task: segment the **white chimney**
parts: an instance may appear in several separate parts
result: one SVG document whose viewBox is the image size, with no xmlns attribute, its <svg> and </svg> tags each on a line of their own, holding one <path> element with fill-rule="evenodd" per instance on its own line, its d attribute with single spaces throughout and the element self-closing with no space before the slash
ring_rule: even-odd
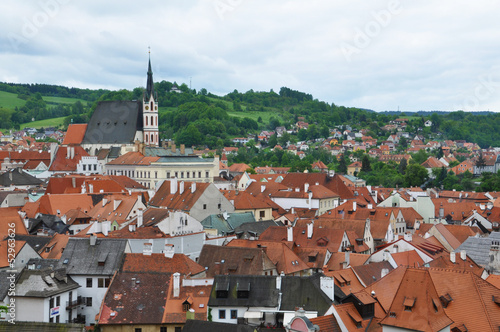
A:
<svg viewBox="0 0 500 332">
<path fill-rule="evenodd" d="M 368 209 L 373 209 L 373 204 L 370 203 L 367 205 Z"/>
<path fill-rule="evenodd" d="M 357 202 L 355 201 L 353 201 L 353 211 L 355 212 L 357 208 Z"/>
<path fill-rule="evenodd" d="M 70 159 L 70 147 L 68 147 L 70 146 L 66 147 L 67 152 L 67 156 L 66 159 Z"/>
<path fill-rule="evenodd" d="M 135 232 L 136 230 L 136 225 L 130 224 L 129 225 L 129 231 L 131 232 Z"/>
<path fill-rule="evenodd" d="M 381 271 L 381 278 L 385 277 L 389 272 L 389 269 L 385 268 L 384 267 Z"/>
<path fill-rule="evenodd" d="M 181 181 L 179 185 L 179 194 L 183 194 L 184 190 L 184 181 Z"/>
<path fill-rule="evenodd" d="M 261 185 L 261 193 L 263 193 L 265 191 L 266 187 L 265 185 Z"/>
<path fill-rule="evenodd" d="M 171 244 L 165 243 L 165 244 L 163 252 L 165 257 L 168 258 L 173 258 L 173 257 L 175 253 L 175 249 L 173 244 Z"/>
<path fill-rule="evenodd" d="M 453 251 L 451 251 L 450 254 L 450 260 L 454 265 L 456 262 L 456 253 Z"/>
<path fill-rule="evenodd" d="M 89 193 L 93 193 L 93 185 L 91 184 L 89 184 Z"/>
<path fill-rule="evenodd" d="M 178 298 L 180 293 L 180 273 L 177 272 L 173 274 L 173 296 L 174 298 Z"/>
<path fill-rule="evenodd" d="M 75 188 L 76 186 L 76 178 L 74 177 L 71 178 L 72 182 L 72 187 Z"/>
<path fill-rule="evenodd" d="M 293 228 L 291 227 L 287 227 L 287 241 L 292 242 L 293 242 Z"/>
<path fill-rule="evenodd" d="M 283 271 L 282 270 L 281 274 L 279 274 L 276 278 L 276 289 L 281 291 L 282 278 L 285 276 Z"/>
<path fill-rule="evenodd" d="M 170 180 L 170 194 L 175 194 L 177 191 L 177 178 L 174 178 Z"/>
<path fill-rule="evenodd" d="M 384 250 L 383 255 L 383 261 L 388 261 L 389 259 L 389 250 Z"/>
<path fill-rule="evenodd" d="M 460 255 L 461 259 L 465 261 L 467 256 L 466 257 L 466 252 L 465 250 L 461 250 L 460 253 Z"/>
<path fill-rule="evenodd" d="M 196 190 L 196 182 L 192 182 L 191 187 L 191 193 L 194 194 Z"/>
<path fill-rule="evenodd" d="M 291 214 L 295 214 L 295 210 L 293 206 L 291 209 Z"/>
<path fill-rule="evenodd" d="M 142 227 L 143 223 L 143 209 L 141 208 L 138 209 L 137 222 L 137 227 Z"/>
<path fill-rule="evenodd" d="M 90 237 L 90 244 L 91 246 L 95 246 L 97 241 L 97 237 L 93 234 L 91 234 Z"/>
<path fill-rule="evenodd" d="M 119 206 L 121 202 L 121 200 L 115 200 L 117 199 L 113 200 L 113 211 L 117 211 L 116 210 Z"/>
<path fill-rule="evenodd" d="M 309 188 L 309 183 L 305 183 L 304 186 L 304 192 L 308 192 Z"/>
<path fill-rule="evenodd" d="M 309 224 L 307 224 L 307 238 L 310 239 L 312 238 L 313 233 L 313 229 L 314 223 L 312 222 Z"/>
<path fill-rule="evenodd" d="M 102 201 L 102 206 L 104 207 L 107 203 L 107 198 L 103 198 Z"/>
<path fill-rule="evenodd" d="M 313 193 L 311 192 L 308 193 L 309 205 L 309 209 L 312 209 L 312 203 Z"/>
<path fill-rule="evenodd" d="M 110 230 L 111 222 L 109 221 L 103 221 L 101 225 L 101 230 L 103 235 L 107 237 Z"/>
<path fill-rule="evenodd" d="M 73 159 L 74 159 L 75 153 L 74 147 L 70 147 L 70 158 Z"/>
<path fill-rule="evenodd" d="M 148 242 L 147 242 L 143 244 L 143 255 L 150 256 L 152 255 L 152 243 Z"/>
<path fill-rule="evenodd" d="M 350 250 L 346 250 L 345 253 L 345 260 L 347 267 L 350 265 Z"/>
<path fill-rule="evenodd" d="M 404 235 L 404 240 L 406 240 L 408 242 L 412 242 L 412 236 L 411 232 L 407 231 Z"/>
</svg>

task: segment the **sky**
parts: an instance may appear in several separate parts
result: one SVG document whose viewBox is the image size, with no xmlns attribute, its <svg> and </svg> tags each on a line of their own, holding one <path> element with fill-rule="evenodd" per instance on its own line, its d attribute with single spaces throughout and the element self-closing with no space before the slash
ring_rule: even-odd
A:
<svg viewBox="0 0 500 332">
<path fill-rule="evenodd" d="M 209 92 L 222 96 L 233 91 L 278 91 L 283 86 L 313 95 L 315 99 L 338 105 L 384 111 L 456 111 L 500 111 L 500 2 L 493 0 L 388 1 L 288 0 L 169 0 L 165 1 L 71 0 L 1 0 L 0 9 L 0 82 L 43 83 L 83 88 L 126 89 L 145 87 L 149 47 L 155 81 L 183 82 L 197 90 L 205 87 Z"/>
</svg>

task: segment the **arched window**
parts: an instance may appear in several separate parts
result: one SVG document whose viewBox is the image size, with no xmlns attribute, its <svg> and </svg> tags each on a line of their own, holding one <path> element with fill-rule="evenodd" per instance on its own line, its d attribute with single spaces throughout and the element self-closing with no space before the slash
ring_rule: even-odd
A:
<svg viewBox="0 0 500 332">
<path fill-rule="evenodd" d="M 154 143 L 154 134 L 151 134 L 151 143 Z"/>
<path fill-rule="evenodd" d="M 152 127 L 154 125 L 153 116 L 151 116 L 151 121 L 150 122 Z"/>
<path fill-rule="evenodd" d="M 148 118 L 146 115 L 145 119 L 146 121 L 145 125 L 148 126 Z"/>
<path fill-rule="evenodd" d="M 146 143 L 148 143 L 148 137 L 147 133 L 145 137 L 146 139 Z"/>
<path fill-rule="evenodd" d="M 153 102 L 151 100 L 150 106 L 150 110 L 153 111 L 154 107 L 153 109 L 154 105 L 153 107 Z"/>
<path fill-rule="evenodd" d="M 158 118 L 159 117 L 155 116 L 155 126 L 158 126 Z"/>
</svg>

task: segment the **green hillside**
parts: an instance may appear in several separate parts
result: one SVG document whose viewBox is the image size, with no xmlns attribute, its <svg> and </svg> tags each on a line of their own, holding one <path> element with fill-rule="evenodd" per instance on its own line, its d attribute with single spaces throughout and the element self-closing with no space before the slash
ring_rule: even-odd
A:
<svg viewBox="0 0 500 332">
<path fill-rule="evenodd" d="M 25 105 L 26 101 L 21 99 L 17 98 L 17 94 L 7 92 L 3 91 L 0 91 L 0 108 L 11 109 L 15 109 L 15 107 L 21 107 Z"/>
</svg>

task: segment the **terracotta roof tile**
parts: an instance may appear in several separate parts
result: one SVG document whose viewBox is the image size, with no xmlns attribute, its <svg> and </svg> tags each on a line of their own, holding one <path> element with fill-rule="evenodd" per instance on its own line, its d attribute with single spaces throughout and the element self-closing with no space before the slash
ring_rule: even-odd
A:
<svg viewBox="0 0 500 332">
<path fill-rule="evenodd" d="M 124 262 L 121 271 L 126 272 L 144 272 L 167 273 L 174 273 L 178 272 L 182 275 L 195 275 L 205 271 L 204 267 L 195 262 L 185 255 L 183 254 L 174 254 L 172 258 L 168 258 L 163 254 L 157 254 L 145 255 L 141 253 L 134 254 L 129 253 L 124 255 Z"/>
<path fill-rule="evenodd" d="M 90 156 L 82 147 L 78 146 L 71 147 L 59 146 L 56 152 L 54 159 L 51 164 L 49 170 L 52 171 L 68 171 L 73 172 L 77 170 L 77 165 L 80 161 L 83 156 Z M 74 149 L 74 158 L 67 158 L 67 149 Z"/>
<path fill-rule="evenodd" d="M 11 207 L 5 208 L 5 207 L 0 209 L 0 240 L 7 236 L 14 231 L 16 235 L 17 234 L 22 235 L 27 235 L 28 233 L 24 224 L 23 220 L 18 212 L 20 208 Z M 14 223 L 14 227 L 10 226 Z"/>
<path fill-rule="evenodd" d="M 439 331 L 450 325 L 454 322 L 449 318 L 445 312 L 431 278 L 429 272 L 423 270 L 407 269 L 389 309 L 389 313 L 381 322 L 382 325 L 398 327 L 404 329 L 427 331 Z"/>
<path fill-rule="evenodd" d="M 67 130 L 62 144 L 64 145 L 75 144 L 81 144 L 81 143 L 83 139 L 87 128 L 87 124 L 70 124 Z"/>
<path fill-rule="evenodd" d="M 51 241 L 44 246 L 39 252 L 40 256 L 45 259 L 60 259 L 62 255 L 63 251 L 67 244 L 69 240 L 69 235 L 61 234 L 55 234 Z"/>
</svg>

